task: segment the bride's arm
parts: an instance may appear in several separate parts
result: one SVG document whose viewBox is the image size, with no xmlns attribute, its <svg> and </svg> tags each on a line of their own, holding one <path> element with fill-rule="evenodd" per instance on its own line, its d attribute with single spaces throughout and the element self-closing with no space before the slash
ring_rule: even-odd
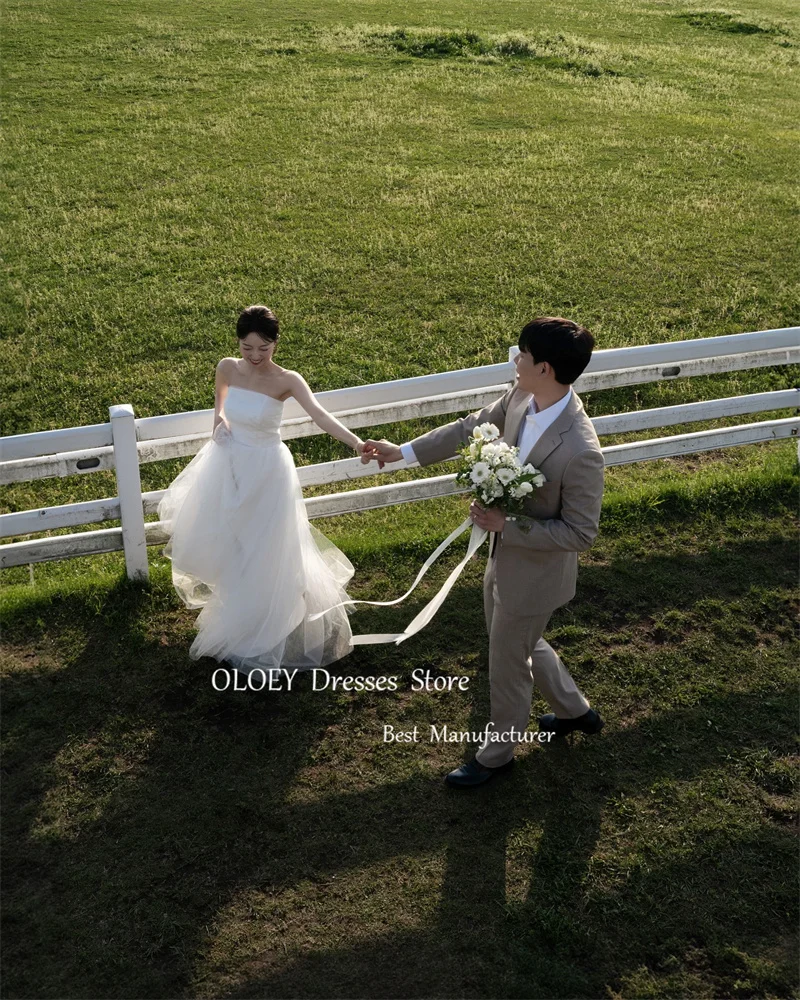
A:
<svg viewBox="0 0 800 1000">
<path fill-rule="evenodd" d="M 213 438 L 219 424 L 222 423 L 225 427 L 225 429 L 229 429 L 223 411 L 224 404 L 228 389 L 228 384 L 225 373 L 227 367 L 226 362 L 230 359 L 224 358 L 219 361 L 216 368 L 215 381 L 215 397 L 214 420 L 212 431 Z"/>
<path fill-rule="evenodd" d="M 320 429 L 349 446 L 359 453 L 363 450 L 364 442 L 319 404 L 305 380 L 298 372 L 286 372 L 289 379 L 291 393 Z"/>
</svg>

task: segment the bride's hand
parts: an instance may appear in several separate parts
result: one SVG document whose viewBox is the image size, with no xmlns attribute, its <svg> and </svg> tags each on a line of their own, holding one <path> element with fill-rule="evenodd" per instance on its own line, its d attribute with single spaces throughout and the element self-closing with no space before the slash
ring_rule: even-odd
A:
<svg viewBox="0 0 800 1000">
<path fill-rule="evenodd" d="M 223 420 L 221 420 L 214 429 L 212 433 L 212 439 L 218 442 L 220 442 L 223 437 L 228 436 L 231 434 L 229 425 Z"/>
<path fill-rule="evenodd" d="M 358 450 L 362 464 L 368 464 L 377 457 L 375 450 L 371 441 L 362 441 Z"/>
<path fill-rule="evenodd" d="M 401 448 L 384 439 L 378 441 L 369 439 L 365 443 L 365 450 L 362 456 L 362 463 L 367 463 L 371 460 L 378 460 L 379 469 L 383 470 L 384 464 L 402 461 L 403 457 Z"/>
</svg>

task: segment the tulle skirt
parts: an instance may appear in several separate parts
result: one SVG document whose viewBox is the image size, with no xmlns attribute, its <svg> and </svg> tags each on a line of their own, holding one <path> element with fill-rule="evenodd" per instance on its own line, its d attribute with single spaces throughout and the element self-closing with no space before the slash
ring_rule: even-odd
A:
<svg viewBox="0 0 800 1000">
<path fill-rule="evenodd" d="M 243 673 L 286 667 L 308 669 L 329 664 L 352 651 L 349 606 L 337 608 L 312 623 L 308 617 L 349 599 L 345 589 L 355 569 L 343 552 L 309 522 L 292 454 L 276 433 L 257 446 L 240 442 L 229 435 L 207 442 L 167 489 L 158 506 L 159 519 L 170 537 L 163 552 L 171 560 L 173 585 L 186 607 L 201 609 L 196 621 L 198 632 L 188 652 L 193 660 L 205 656 L 228 662 Z"/>
</svg>

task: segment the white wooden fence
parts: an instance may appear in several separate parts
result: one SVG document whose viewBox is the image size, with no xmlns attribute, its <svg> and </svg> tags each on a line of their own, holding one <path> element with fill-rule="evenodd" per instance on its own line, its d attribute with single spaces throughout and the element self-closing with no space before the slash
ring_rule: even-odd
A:
<svg viewBox="0 0 800 1000">
<path fill-rule="evenodd" d="M 6 538 L 118 519 L 119 527 L 19 541 L 0 545 L 0 568 L 124 549 L 128 577 L 148 579 L 147 546 L 167 541 L 160 522 L 145 522 L 146 515 L 155 513 L 163 491 L 141 492 L 139 464 L 195 454 L 211 436 L 213 409 L 137 419 L 130 403 L 110 406 L 108 423 L 10 436 L 0 439 L 0 482 L 5 484 L 116 469 L 118 497 L 0 515 L 0 537 Z M 726 336 L 598 351 L 574 387 L 580 393 L 693 376 L 800 362 L 800 326 Z M 516 347 L 511 347 L 508 361 L 498 364 L 319 393 L 317 399 L 351 429 L 481 408 L 505 392 L 513 380 Z M 599 437 L 737 415 L 800 407 L 800 390 L 796 388 L 592 418 Z M 607 466 L 798 436 L 800 421 L 796 413 L 790 417 L 622 444 L 602 449 Z M 463 492 L 451 474 L 306 498 L 305 502 L 310 519 Z M 366 466 L 357 457 L 298 468 L 302 486 L 325 484 L 389 473 L 406 467 L 403 461 L 378 469 L 376 462 Z M 322 433 L 293 398 L 286 401 L 281 431 L 284 440 Z"/>
</svg>

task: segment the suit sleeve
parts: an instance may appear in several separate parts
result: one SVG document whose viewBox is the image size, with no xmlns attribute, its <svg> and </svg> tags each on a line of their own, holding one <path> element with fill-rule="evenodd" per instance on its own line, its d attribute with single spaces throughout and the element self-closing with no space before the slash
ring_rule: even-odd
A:
<svg viewBox="0 0 800 1000">
<path fill-rule="evenodd" d="M 567 465 L 562 476 L 561 497 L 561 511 L 559 517 L 533 521 L 530 531 L 526 535 L 515 521 L 506 521 L 502 536 L 504 546 L 515 546 L 532 550 L 552 551 L 556 550 L 577 551 L 587 550 L 593 543 L 598 532 L 602 501 L 605 462 L 601 451 L 591 449 L 576 454 Z"/>
<path fill-rule="evenodd" d="M 425 466 L 442 461 L 454 456 L 460 446 L 466 444 L 474 427 L 484 423 L 494 423 L 503 435 L 507 406 L 516 387 L 515 385 L 500 398 L 479 411 L 446 424 L 416 438 L 409 442 L 420 465 Z"/>
</svg>

